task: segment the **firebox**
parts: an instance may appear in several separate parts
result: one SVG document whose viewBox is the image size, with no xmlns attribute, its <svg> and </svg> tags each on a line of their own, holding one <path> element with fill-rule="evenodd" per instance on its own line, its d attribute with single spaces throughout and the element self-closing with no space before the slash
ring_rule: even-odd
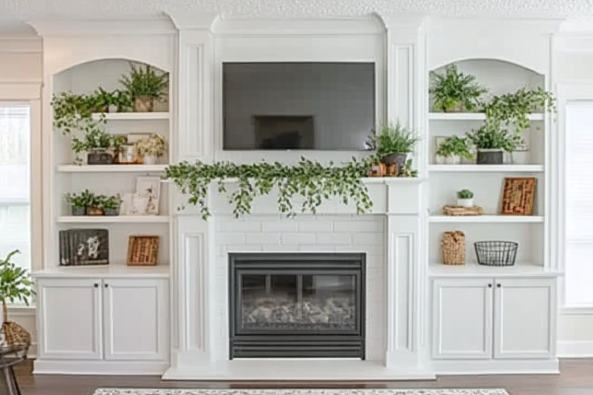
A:
<svg viewBox="0 0 593 395">
<path fill-rule="evenodd" d="M 230 359 L 239 358 L 354 358 L 365 359 L 365 253 L 230 253 L 229 257 L 230 269 L 229 283 Z"/>
</svg>

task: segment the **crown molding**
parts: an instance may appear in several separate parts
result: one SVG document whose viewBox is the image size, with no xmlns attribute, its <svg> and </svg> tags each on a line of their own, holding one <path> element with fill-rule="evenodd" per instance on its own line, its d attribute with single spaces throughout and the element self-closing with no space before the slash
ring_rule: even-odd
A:
<svg viewBox="0 0 593 395">
<path fill-rule="evenodd" d="M 434 18 L 431 23 L 431 30 L 436 30 L 440 31 L 445 30 L 478 32 L 481 31 L 497 31 L 495 32 L 506 31 L 504 32 L 515 30 L 521 34 L 550 35 L 557 33 L 560 29 L 562 24 L 566 21 L 566 18 Z"/>
<path fill-rule="evenodd" d="M 176 34 L 177 30 L 171 20 L 166 14 L 152 16 L 130 17 L 87 19 L 46 19 L 40 20 L 32 19 L 25 21 L 34 28 L 40 36 L 46 37 L 65 36 L 94 36 L 99 35 L 103 36 L 124 35 L 159 35 Z"/>
<path fill-rule="evenodd" d="M 175 27 L 179 30 L 206 30 L 213 32 L 215 26 L 220 19 L 220 15 L 216 13 L 171 12 L 167 14 Z"/>
</svg>

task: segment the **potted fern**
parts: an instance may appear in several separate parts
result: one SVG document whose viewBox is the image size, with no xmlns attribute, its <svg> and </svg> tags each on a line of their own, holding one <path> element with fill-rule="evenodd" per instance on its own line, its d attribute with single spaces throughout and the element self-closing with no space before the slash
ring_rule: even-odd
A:
<svg viewBox="0 0 593 395">
<path fill-rule="evenodd" d="M 478 84 L 475 76 L 459 72 L 457 64 L 451 64 L 446 67 L 444 74 L 440 74 L 434 71 L 430 73 L 430 85 L 429 92 L 432 96 L 434 101 L 434 107 L 436 111 L 451 112 L 474 111 L 481 105 L 480 98 L 489 91 L 486 88 Z"/>
<path fill-rule="evenodd" d="M 16 323 L 8 320 L 8 314 L 7 303 L 21 302 L 28 306 L 29 300 L 35 293 L 32 282 L 26 270 L 20 267 L 12 261 L 13 256 L 19 252 L 19 250 L 14 250 L 7 255 L 4 259 L 0 259 L 0 299 L 2 303 L 3 317 L 2 329 L 8 346 L 29 346 L 31 342 L 30 334 L 26 330 Z"/>
<path fill-rule="evenodd" d="M 419 140 L 417 136 L 414 132 L 403 126 L 402 126 L 398 120 L 396 124 L 390 124 L 381 126 L 379 132 L 372 135 L 370 141 L 370 145 L 376 152 L 382 163 L 389 165 L 395 164 L 398 172 L 405 167 L 408 155 L 414 151 L 415 146 Z"/>
<path fill-rule="evenodd" d="M 503 164 L 504 155 L 504 151 L 512 153 L 521 142 L 521 137 L 515 133 L 512 133 L 505 129 L 500 129 L 494 126 L 485 125 L 475 130 L 473 130 L 467 134 L 467 138 L 477 147 L 477 164 Z"/>
<path fill-rule="evenodd" d="M 137 65 L 131 62 L 129 74 L 121 77 L 119 81 L 124 87 L 129 96 L 129 98 L 133 103 L 134 112 L 152 112 L 154 109 L 154 100 L 160 101 L 167 95 L 169 84 L 169 77 L 168 73 L 158 71 L 154 67 L 147 65 Z"/>
<path fill-rule="evenodd" d="M 438 147 L 436 152 L 437 158 L 437 162 L 441 157 L 445 164 L 459 164 L 462 158 L 468 159 L 472 159 L 473 156 L 470 150 L 467 138 L 464 138 L 456 136 L 452 136 L 446 138 Z"/>
</svg>

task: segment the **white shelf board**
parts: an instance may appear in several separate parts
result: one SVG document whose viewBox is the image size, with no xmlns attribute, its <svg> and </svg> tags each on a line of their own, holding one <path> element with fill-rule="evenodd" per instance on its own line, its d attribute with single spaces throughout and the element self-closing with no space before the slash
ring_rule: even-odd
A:
<svg viewBox="0 0 593 395">
<path fill-rule="evenodd" d="M 105 113 L 105 119 L 114 121 L 119 120 L 165 120 L 170 118 L 170 112 L 128 112 L 126 113 Z M 92 118 L 97 120 L 101 118 L 101 114 L 93 114 Z"/>
<path fill-rule="evenodd" d="M 120 215 L 122 216 L 61 216 L 57 218 L 57 223 L 168 223 L 170 218 L 169 216 L 161 215 L 148 215 L 126 216 Z"/>
<path fill-rule="evenodd" d="M 58 172 L 73 173 L 129 173 L 133 172 L 142 173 L 149 173 L 164 172 L 168 165 L 118 165 L 115 164 L 111 165 L 60 165 L 56 168 Z"/>
<path fill-rule="evenodd" d="M 429 217 L 429 222 L 434 223 L 543 223 L 544 217 L 542 216 L 531 216 L 509 215 L 491 215 L 469 216 L 455 216 L 433 215 Z"/>
<path fill-rule="evenodd" d="M 429 120 L 454 121 L 476 121 L 485 120 L 486 118 L 484 113 L 452 113 L 431 112 L 429 115 Z M 544 113 L 534 113 L 528 115 L 528 119 L 532 121 L 544 121 Z"/>
<path fill-rule="evenodd" d="M 435 164 L 433 165 L 429 165 L 429 172 L 478 172 L 501 173 L 514 172 L 529 173 L 544 172 L 544 165 L 529 165 L 531 164 L 524 165 L 520 164 L 496 165 L 482 165 L 470 164 L 448 165 L 439 165 Z"/>
<path fill-rule="evenodd" d="M 87 266 L 63 266 L 51 268 L 33 272 L 31 277 L 75 277 L 79 278 L 83 277 L 88 278 L 105 277 L 103 278 L 114 277 L 142 277 L 165 278 L 169 277 L 170 269 L 168 265 L 164 264 L 159 264 L 155 266 L 128 266 L 124 263 L 118 264 L 101 265 Z"/>
<path fill-rule="evenodd" d="M 474 262 L 468 262 L 464 265 L 445 265 L 441 263 L 434 263 L 429 265 L 429 277 L 497 277 L 495 278 L 526 276 L 532 277 L 536 276 L 543 277 L 553 277 L 562 275 L 561 272 L 545 268 L 541 265 L 537 265 L 532 262 L 516 262 L 514 266 L 502 267 L 495 267 L 480 265 Z"/>
</svg>

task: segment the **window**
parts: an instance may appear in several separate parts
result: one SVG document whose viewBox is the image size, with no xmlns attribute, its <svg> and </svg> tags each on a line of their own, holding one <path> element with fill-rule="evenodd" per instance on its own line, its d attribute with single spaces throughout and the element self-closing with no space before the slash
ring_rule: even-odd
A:
<svg viewBox="0 0 593 395">
<path fill-rule="evenodd" d="M 30 184 L 31 176 L 30 146 L 31 136 L 31 128 L 30 105 L 25 105 L 4 103 L 0 102 L 0 257 L 4 258 L 11 251 L 17 249 L 21 252 L 13 257 L 14 262 L 27 270 L 31 270 L 31 188 Z"/>
<path fill-rule="evenodd" d="M 566 104 L 566 132 L 565 211 L 566 238 L 565 243 L 565 307 L 593 307 L 593 288 L 590 283 L 593 278 L 593 101 L 571 101 Z"/>
</svg>

